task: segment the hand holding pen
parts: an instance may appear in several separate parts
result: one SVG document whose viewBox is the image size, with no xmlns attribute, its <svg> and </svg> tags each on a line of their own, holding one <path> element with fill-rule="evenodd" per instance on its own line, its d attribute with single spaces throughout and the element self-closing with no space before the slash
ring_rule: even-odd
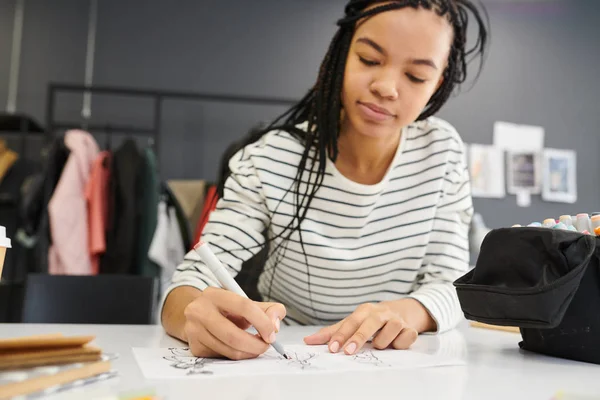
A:
<svg viewBox="0 0 600 400">
<path fill-rule="evenodd" d="M 275 340 L 280 327 L 280 322 L 286 315 L 285 307 L 280 303 L 257 302 L 248 299 L 241 291 L 231 276 L 219 262 L 218 266 L 214 264 L 215 255 L 201 242 L 195 249 L 205 264 L 216 271 L 215 275 L 219 281 L 226 289 L 208 287 L 186 307 L 184 314 L 186 319 L 184 330 L 184 335 L 193 354 L 200 357 L 225 357 L 235 360 L 254 358 L 267 351 L 271 344 L 282 356 L 287 357 L 283 349 Z M 254 335 L 246 331 L 252 325 L 257 331 L 259 335 Z M 223 270 L 227 275 L 222 275 Z"/>
</svg>

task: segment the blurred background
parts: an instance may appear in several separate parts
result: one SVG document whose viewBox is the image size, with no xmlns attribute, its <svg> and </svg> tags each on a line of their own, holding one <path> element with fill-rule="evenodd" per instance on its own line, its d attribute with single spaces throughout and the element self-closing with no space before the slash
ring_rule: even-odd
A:
<svg viewBox="0 0 600 400">
<path fill-rule="evenodd" d="M 161 181 L 216 181 L 221 155 L 230 144 L 256 125 L 274 118 L 305 93 L 315 79 L 317 70 L 336 27 L 334 22 L 341 17 L 346 0 L 182 0 L 175 2 L 160 0 L 0 0 L 0 107 L 7 103 L 6 113 L 25 114 L 40 125 L 42 133 L 21 133 L 9 126 L 0 133 L 8 146 L 43 168 L 45 147 L 69 128 L 89 128 L 101 149 L 116 149 L 127 139 L 133 139 L 141 149 L 149 144 L 156 152 L 158 173 Z M 600 170 L 600 81 L 597 76 L 600 63 L 600 0 L 484 0 L 491 26 L 491 45 L 484 69 L 474 87 L 471 79 L 438 115 L 453 124 L 467 144 L 493 145 L 495 122 L 500 121 L 544 127 L 544 147 L 573 150 L 577 153 L 577 195 L 574 202 L 552 202 L 533 194 L 530 204 L 519 206 L 513 194 L 500 198 L 474 198 L 475 210 L 491 228 L 527 223 L 565 214 L 600 211 L 600 181 L 596 175 Z M 97 89 L 85 103 L 82 86 L 87 84 Z M 15 215 L 10 200 L 1 215 Z M 189 234 L 193 241 L 195 223 L 192 219 Z M 476 75 L 477 63 L 472 64 L 470 79 Z M 13 271 L 8 279 L 20 280 L 19 273 Z M 15 52 L 19 62 L 15 68 Z"/>
<path fill-rule="evenodd" d="M 229 0 L 181 0 L 175 4 L 160 0 L 98 0 L 92 84 L 130 88 L 201 92 L 210 94 L 299 99 L 311 85 L 346 1 L 342 0 Z M 439 115 L 452 123 L 467 143 L 492 143 L 493 122 L 503 120 L 546 127 L 546 144 L 552 147 L 578 150 L 580 193 L 575 209 L 594 211 L 600 197 L 600 185 L 595 175 L 600 169 L 600 112 L 600 80 L 596 77 L 600 58 L 600 2 L 592 0 L 534 1 L 484 0 L 491 23 L 491 48 L 484 70 L 476 86 L 452 99 Z M 23 24 L 17 108 L 43 123 L 47 117 L 47 92 L 49 82 L 84 84 L 91 2 L 78 0 L 27 0 Z M 286 106 L 165 99 L 161 116 L 160 162 L 162 178 L 215 179 L 219 157 L 229 143 L 257 123 L 272 118 L 285 110 Z M 100 124 L 149 126 L 153 121 L 152 100 L 98 95 L 93 97 L 91 121 Z M 475 200 L 476 209 L 483 214 L 489 226 L 498 227 L 525 219 L 538 220 L 561 212 L 563 207 L 534 198 L 531 210 L 517 207 L 514 200 Z M 0 100 L 7 96 L 15 1 L 1 0 L 0 8 Z M 83 96 L 62 92 L 56 99 L 55 119 L 72 121 L 80 119 Z"/>
</svg>

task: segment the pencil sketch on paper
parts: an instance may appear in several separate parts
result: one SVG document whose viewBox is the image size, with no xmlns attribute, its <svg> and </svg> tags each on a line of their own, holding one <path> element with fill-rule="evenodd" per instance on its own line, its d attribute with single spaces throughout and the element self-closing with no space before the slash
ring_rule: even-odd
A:
<svg viewBox="0 0 600 400">
<path fill-rule="evenodd" d="M 230 360 L 211 358 L 196 357 L 191 354 L 189 348 L 169 348 L 170 355 L 162 357 L 169 362 L 169 366 L 178 370 L 184 370 L 187 375 L 213 375 L 215 370 L 209 367 L 216 365 L 234 364 L 238 362 Z M 266 353 L 259 358 L 260 361 L 276 361 L 277 363 L 302 370 L 314 368 L 312 361 L 319 356 L 313 352 L 306 353 L 293 351 L 288 353 L 289 359 L 285 359 L 282 355 Z"/>
<path fill-rule="evenodd" d="M 391 367 L 391 365 L 382 361 L 379 357 L 378 358 L 372 350 L 365 349 L 353 356 L 353 361 L 355 361 L 362 364 L 366 364 L 377 367 Z"/>
<path fill-rule="evenodd" d="M 312 362 L 318 355 L 315 353 L 300 353 L 292 351 L 286 354 L 291 358 L 287 360 L 282 357 L 281 360 L 285 360 L 288 366 L 297 367 L 302 370 L 310 369 L 314 369 Z"/>
<path fill-rule="evenodd" d="M 164 360 L 169 361 L 172 368 L 186 371 L 186 375 L 211 375 L 215 372 L 208 368 L 212 364 L 231 364 L 233 361 L 210 358 L 195 357 L 190 353 L 189 348 L 168 348 L 171 355 L 162 357 Z"/>
<path fill-rule="evenodd" d="M 356 355 L 334 354 L 330 353 L 326 346 L 287 345 L 286 352 L 291 358 L 287 360 L 272 349 L 254 359 L 239 361 L 223 359 L 196 357 L 186 348 L 134 348 L 133 351 L 138 364 L 147 379 L 205 378 L 228 376 L 261 375 L 308 373 L 319 373 L 337 371 L 375 370 L 390 368 L 411 369 L 436 366 L 455 365 L 464 365 L 463 361 L 448 357 L 436 357 L 418 352 L 386 350 L 381 351 L 365 348 Z"/>
</svg>

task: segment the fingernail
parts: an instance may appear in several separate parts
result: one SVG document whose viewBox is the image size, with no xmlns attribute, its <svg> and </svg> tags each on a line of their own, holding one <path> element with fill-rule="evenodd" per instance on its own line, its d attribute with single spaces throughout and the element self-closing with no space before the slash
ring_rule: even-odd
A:
<svg viewBox="0 0 600 400">
<path fill-rule="evenodd" d="M 348 354 L 354 354 L 355 350 L 356 352 L 356 347 L 357 347 L 356 343 L 351 343 L 347 346 L 346 346 L 345 350 L 347 353 Z"/>
<path fill-rule="evenodd" d="M 336 341 L 330 344 L 330 351 L 333 353 L 337 353 L 339 349 L 339 343 Z"/>
<path fill-rule="evenodd" d="M 269 337 L 269 341 L 270 343 L 274 343 L 276 340 L 276 336 L 274 331 Z"/>
<path fill-rule="evenodd" d="M 278 318 L 276 318 L 275 323 L 275 327 L 277 334 L 280 330 L 280 319 Z"/>
</svg>

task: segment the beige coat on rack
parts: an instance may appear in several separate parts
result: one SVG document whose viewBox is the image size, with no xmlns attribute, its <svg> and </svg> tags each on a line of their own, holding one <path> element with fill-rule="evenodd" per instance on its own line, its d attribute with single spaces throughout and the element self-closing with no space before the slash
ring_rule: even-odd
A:
<svg viewBox="0 0 600 400">
<path fill-rule="evenodd" d="M 191 229 L 194 229 L 197 224 L 201 214 L 204 201 L 204 197 L 206 186 L 206 181 L 202 180 L 170 180 L 166 182 L 180 204 L 187 219 Z"/>
</svg>

